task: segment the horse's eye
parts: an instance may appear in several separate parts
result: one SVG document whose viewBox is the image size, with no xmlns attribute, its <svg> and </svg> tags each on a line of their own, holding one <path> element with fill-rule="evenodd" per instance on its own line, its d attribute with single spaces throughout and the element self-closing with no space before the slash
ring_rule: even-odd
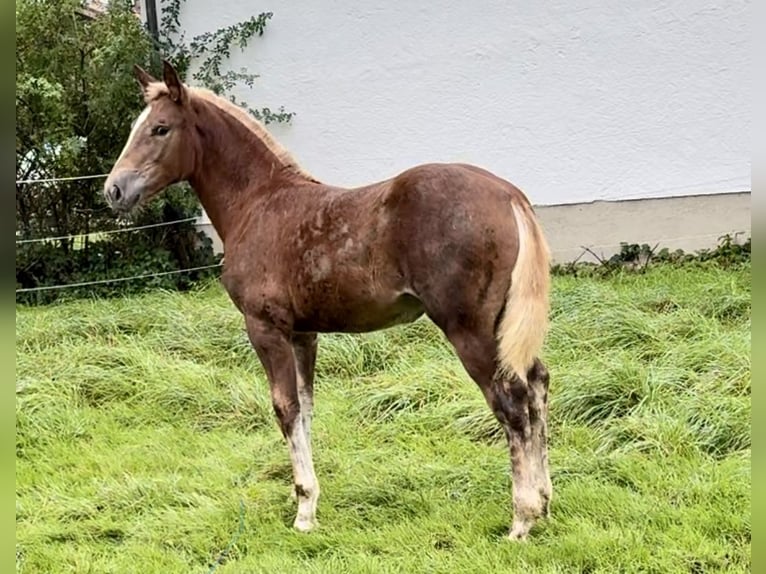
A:
<svg viewBox="0 0 766 574">
<path fill-rule="evenodd" d="M 158 125 L 154 127 L 153 127 L 151 132 L 153 136 L 163 136 L 167 134 L 170 130 L 171 129 L 167 126 L 163 125 Z"/>
</svg>

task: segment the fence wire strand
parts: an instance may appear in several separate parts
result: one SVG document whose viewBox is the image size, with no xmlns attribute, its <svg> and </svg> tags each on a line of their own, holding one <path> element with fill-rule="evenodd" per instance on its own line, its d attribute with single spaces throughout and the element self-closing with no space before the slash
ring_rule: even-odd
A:
<svg viewBox="0 0 766 574">
<path fill-rule="evenodd" d="M 77 176 L 53 178 L 28 179 L 16 180 L 16 185 L 24 184 L 43 183 L 51 183 L 71 181 L 96 179 L 101 178 L 106 178 L 109 174 L 95 174 L 93 175 Z"/>
<path fill-rule="evenodd" d="M 16 240 L 16 244 L 25 244 L 61 240 L 69 240 L 84 237 L 127 232 L 172 225 L 180 223 L 195 221 L 197 217 L 191 217 L 167 222 L 162 222 L 118 229 L 91 232 L 87 233 L 58 236 L 24 239 Z"/>
<path fill-rule="evenodd" d="M 15 293 L 36 292 L 81 287 L 104 284 L 122 282 L 138 279 L 150 278 L 170 275 L 221 267 L 224 262 L 218 262 L 220 263 L 183 269 L 166 271 L 164 272 L 150 273 L 126 277 L 97 280 L 66 284 L 33 287 L 17 289 Z"/>
</svg>

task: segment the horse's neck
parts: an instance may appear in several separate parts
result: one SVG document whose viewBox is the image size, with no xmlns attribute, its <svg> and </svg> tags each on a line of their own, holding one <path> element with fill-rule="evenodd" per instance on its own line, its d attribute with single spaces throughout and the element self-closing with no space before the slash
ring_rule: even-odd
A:
<svg viewBox="0 0 766 574">
<path fill-rule="evenodd" d="M 252 209 L 259 199 L 267 197 L 273 189 L 286 183 L 286 179 L 300 177 L 295 174 L 287 173 L 284 164 L 254 132 L 227 114 L 217 109 L 211 104 L 205 103 L 206 118 L 199 122 L 202 140 L 200 160 L 191 183 L 220 238 L 225 244 L 227 236 Z"/>
</svg>

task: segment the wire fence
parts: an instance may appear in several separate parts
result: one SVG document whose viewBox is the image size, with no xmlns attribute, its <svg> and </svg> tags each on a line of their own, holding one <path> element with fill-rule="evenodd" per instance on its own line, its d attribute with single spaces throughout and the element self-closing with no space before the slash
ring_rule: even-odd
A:
<svg viewBox="0 0 766 574">
<path fill-rule="evenodd" d="M 93 175 L 76 176 L 64 177 L 50 178 L 26 179 L 16 180 L 16 185 L 40 183 L 50 183 L 96 179 L 108 177 L 108 174 L 95 174 Z"/>
<path fill-rule="evenodd" d="M 25 244 L 65 240 L 72 240 L 87 237 L 94 237 L 116 233 L 128 232 L 152 228 L 173 225 L 187 222 L 196 221 L 198 217 L 191 217 L 177 220 L 122 228 L 110 230 L 105 230 L 86 233 L 23 239 L 16 239 L 16 244 Z M 17 185 L 23 184 L 50 183 L 83 180 L 88 180 L 108 177 L 108 174 L 95 174 L 89 175 L 47 178 L 29 179 L 16 180 Z"/>
<path fill-rule="evenodd" d="M 111 278 L 63 284 L 40 286 L 16 289 L 15 293 L 27 293 L 76 288 L 132 281 L 199 271 L 221 267 L 223 262 L 214 264 L 181 269 L 135 275 L 131 276 Z M 58 241 L 72 241 L 88 237 L 98 237 L 117 233 L 134 232 L 149 229 L 197 221 L 198 217 L 190 217 L 177 220 L 85 233 L 22 239 L 16 239 L 16 245 L 22 245 Z M 109 174 L 96 174 L 90 175 L 63 177 L 16 179 L 16 185 L 37 184 L 45 184 L 74 181 L 100 179 L 106 178 Z"/>
<path fill-rule="evenodd" d="M 26 293 L 84 287 L 152 278 L 223 267 L 223 259 L 220 263 L 189 268 L 142 274 L 138 275 L 55 285 L 40 286 L 16 289 L 16 293 Z M 16 245 L 66 240 L 73 240 L 86 237 L 99 236 L 117 233 L 132 232 L 200 220 L 196 217 L 190 217 L 171 221 L 86 233 L 24 239 L 16 239 Z M 16 180 L 16 185 L 25 184 L 49 183 L 106 178 L 109 174 L 96 174 L 92 175 L 51 178 L 27 179 Z M 593 250 L 600 248 L 614 248 L 613 244 L 601 244 L 603 245 L 580 246 L 582 253 L 574 261 L 579 261 L 583 256 L 590 254 L 597 257 Z M 718 234 L 706 234 L 667 238 L 652 242 L 657 244 L 674 241 L 712 237 Z M 741 231 L 734 234 L 735 238 L 745 232 Z"/>
<path fill-rule="evenodd" d="M 33 287 L 16 289 L 16 293 L 36 292 L 54 290 L 92 286 L 113 283 L 124 282 L 139 279 L 145 279 L 183 273 L 203 270 L 221 267 L 223 262 L 214 264 L 183 269 L 137 275 L 126 277 L 96 280 L 65 284 Z"/>
<path fill-rule="evenodd" d="M 186 222 L 196 221 L 197 217 L 189 217 L 189 218 L 143 225 L 110 230 L 97 231 L 88 233 L 46 237 L 26 239 L 17 239 L 15 244 L 24 244 L 55 241 L 60 240 L 71 240 L 79 238 L 126 232 L 130 232 L 147 229 L 178 224 Z"/>
<path fill-rule="evenodd" d="M 25 244 L 46 242 L 62 240 L 72 240 L 87 237 L 94 237 L 116 233 L 129 232 L 189 222 L 200 219 L 196 217 L 190 217 L 176 220 L 109 230 L 97 231 L 86 233 L 23 239 L 16 239 L 16 244 Z M 50 183 L 80 180 L 87 180 L 101 178 L 106 178 L 109 174 L 97 174 L 91 175 L 65 177 L 33 179 L 26 179 L 16 180 L 16 184 Z"/>
</svg>

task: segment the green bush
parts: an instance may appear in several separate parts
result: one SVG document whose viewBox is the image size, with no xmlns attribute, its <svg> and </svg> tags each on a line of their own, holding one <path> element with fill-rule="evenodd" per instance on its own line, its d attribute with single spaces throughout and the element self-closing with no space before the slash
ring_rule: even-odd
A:
<svg viewBox="0 0 766 574">
<path fill-rule="evenodd" d="M 271 12 L 259 13 L 243 21 L 186 40 L 177 23 L 184 0 L 161 2 L 159 38 L 152 37 L 133 11 L 133 0 L 113 0 L 104 14 L 85 15 L 81 0 L 19 0 L 16 4 L 16 267 L 17 303 L 48 303 L 56 299 L 133 292 L 149 288 L 183 289 L 218 272 L 218 268 L 62 289 L 33 291 L 29 289 L 174 271 L 217 264 L 210 240 L 194 229 L 192 221 L 130 232 L 111 233 L 118 225 L 102 196 L 103 179 L 75 179 L 81 176 L 108 173 L 119 155 L 133 121 L 144 105 L 132 72 L 136 63 L 160 77 L 162 58 L 174 63 L 184 79 L 224 94 L 241 82 L 251 87 L 257 76 L 246 71 L 228 72 L 221 70 L 233 47 L 244 48 L 253 37 L 262 35 Z M 196 196 L 184 185 L 178 185 L 144 208 L 130 225 L 139 226 L 193 218 L 201 212 Z M 267 122 L 288 122 L 293 113 L 247 108 L 250 113 Z M 51 178 L 76 178 L 52 182 L 24 182 Z M 50 237 L 65 238 L 37 242 Z"/>
<path fill-rule="evenodd" d="M 574 261 L 564 264 L 555 264 L 552 268 L 552 274 L 560 276 L 592 276 L 607 277 L 627 271 L 643 272 L 651 265 L 661 263 L 679 265 L 717 266 L 723 268 L 735 267 L 745 263 L 749 264 L 751 259 L 751 237 L 740 244 L 728 234 L 719 237 L 719 243 L 716 248 L 699 250 L 695 253 L 687 253 L 680 249 L 671 252 L 668 248 L 657 249 L 657 245 L 651 247 L 647 244 L 630 244 L 622 242 L 620 251 L 609 258 L 603 258 L 589 250 L 585 249 L 598 259 L 598 263 Z"/>
</svg>

